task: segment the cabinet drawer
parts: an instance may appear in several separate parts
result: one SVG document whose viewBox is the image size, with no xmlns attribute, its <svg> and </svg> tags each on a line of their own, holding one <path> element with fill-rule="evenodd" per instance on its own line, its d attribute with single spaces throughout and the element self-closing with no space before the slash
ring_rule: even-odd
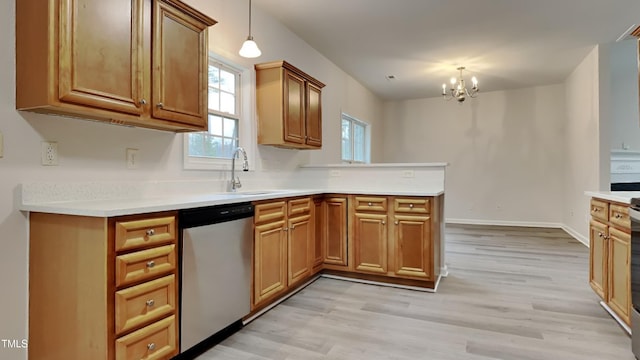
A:
<svg viewBox="0 0 640 360">
<path fill-rule="evenodd" d="M 176 290 L 175 275 L 171 275 L 144 283 L 115 292 L 115 324 L 116 334 L 120 334 L 124 332 L 161 318 L 174 312 L 175 308 Z"/>
<path fill-rule="evenodd" d="M 630 231 L 631 225 L 629 215 L 629 211 L 627 206 L 618 205 L 614 204 L 610 204 L 609 209 L 609 220 L 611 224 L 622 230 Z"/>
<path fill-rule="evenodd" d="M 268 222 L 284 218 L 286 214 L 286 201 L 278 201 L 276 202 L 264 203 L 255 205 L 255 215 L 254 222 L 257 223 Z"/>
<path fill-rule="evenodd" d="M 394 211 L 398 212 L 417 213 L 430 213 L 430 198 L 396 198 L 394 201 Z"/>
<path fill-rule="evenodd" d="M 601 221 L 606 222 L 608 221 L 609 203 L 591 198 L 591 207 L 590 212 L 592 217 Z"/>
<path fill-rule="evenodd" d="M 175 241 L 176 235 L 175 217 L 165 217 L 149 219 L 121 222 L 116 222 L 115 227 L 115 250 L 118 251 L 133 249 Z"/>
<path fill-rule="evenodd" d="M 176 321 L 175 314 L 169 317 L 159 321 L 116 340 L 115 360 L 151 360 L 168 359 L 173 355 L 177 354 L 177 346 Z"/>
<path fill-rule="evenodd" d="M 306 214 L 310 212 L 311 206 L 311 198 L 303 198 L 301 199 L 296 199 L 288 201 L 288 214 L 289 216 Z"/>
<path fill-rule="evenodd" d="M 375 197 L 355 196 L 355 211 L 365 211 L 386 212 L 387 210 L 387 197 Z"/>
<path fill-rule="evenodd" d="M 118 256 L 116 258 L 116 287 L 151 278 L 159 274 L 171 271 L 176 268 L 176 261 L 175 246 L 173 244 Z"/>
</svg>

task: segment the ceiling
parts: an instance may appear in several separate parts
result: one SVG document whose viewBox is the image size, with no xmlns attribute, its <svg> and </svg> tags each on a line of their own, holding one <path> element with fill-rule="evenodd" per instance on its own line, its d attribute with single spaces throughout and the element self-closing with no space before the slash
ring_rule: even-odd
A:
<svg viewBox="0 0 640 360">
<path fill-rule="evenodd" d="M 394 100 L 441 96 L 442 84 L 457 74 L 457 66 L 466 66 L 465 79 L 470 83 L 471 76 L 477 76 L 481 91 L 492 91 L 561 83 L 584 58 L 595 44 L 614 42 L 634 24 L 640 24 L 640 0 L 254 0 L 254 6 L 276 18 L 310 45 L 383 99 Z M 393 80 L 386 79 L 388 75 L 396 76 Z"/>
</svg>

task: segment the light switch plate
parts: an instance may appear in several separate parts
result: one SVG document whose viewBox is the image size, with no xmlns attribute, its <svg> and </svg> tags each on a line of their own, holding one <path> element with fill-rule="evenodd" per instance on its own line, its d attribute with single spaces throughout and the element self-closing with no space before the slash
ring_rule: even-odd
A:
<svg viewBox="0 0 640 360">
<path fill-rule="evenodd" d="M 139 156 L 138 154 L 139 150 L 137 149 L 131 148 L 127 148 L 126 151 L 126 160 L 127 168 L 130 169 L 137 169 L 139 166 Z"/>
</svg>

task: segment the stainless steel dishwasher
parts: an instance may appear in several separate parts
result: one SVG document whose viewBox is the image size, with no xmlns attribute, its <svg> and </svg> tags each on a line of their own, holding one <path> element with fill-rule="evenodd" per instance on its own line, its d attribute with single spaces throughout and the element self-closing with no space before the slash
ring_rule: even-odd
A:
<svg viewBox="0 0 640 360">
<path fill-rule="evenodd" d="M 241 203 L 182 210 L 179 216 L 179 225 L 181 229 L 181 264 L 180 345 L 182 358 L 201 353 L 242 326 L 241 318 L 250 313 L 251 263 L 252 242 L 253 236 L 252 223 L 254 211 L 253 204 Z"/>
</svg>

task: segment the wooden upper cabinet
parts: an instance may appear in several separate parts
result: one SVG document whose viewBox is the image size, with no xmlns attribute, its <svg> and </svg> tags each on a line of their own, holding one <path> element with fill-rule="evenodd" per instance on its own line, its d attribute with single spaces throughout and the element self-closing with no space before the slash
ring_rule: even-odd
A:
<svg viewBox="0 0 640 360">
<path fill-rule="evenodd" d="M 255 65 L 256 73 L 256 89 L 258 121 L 258 144 L 288 148 L 305 149 L 320 149 L 322 144 L 321 90 L 325 85 L 294 66 L 284 61 L 278 61 Z"/>
<path fill-rule="evenodd" d="M 209 25 L 207 20 L 188 13 L 181 3 L 175 2 L 156 1 L 154 7 L 153 46 L 152 62 L 153 74 L 153 94 L 152 113 L 153 117 L 193 125 L 202 129 L 207 129 L 207 103 L 208 81 L 207 34 L 206 30 Z"/>
<path fill-rule="evenodd" d="M 60 101 L 97 108 L 139 115 L 143 112 L 140 102 L 143 98 L 143 80 L 139 75 L 144 67 L 143 48 L 144 44 L 143 17 L 143 0 L 98 2 L 93 0 L 60 0 L 60 21 L 58 95 Z M 114 23 L 111 16 L 104 14 L 119 14 L 120 21 Z"/>
<path fill-rule="evenodd" d="M 178 0 L 21 0 L 16 2 L 16 109 L 65 115 L 108 122 L 175 131 L 206 130 L 207 62 L 207 28 L 217 22 Z"/>
</svg>

